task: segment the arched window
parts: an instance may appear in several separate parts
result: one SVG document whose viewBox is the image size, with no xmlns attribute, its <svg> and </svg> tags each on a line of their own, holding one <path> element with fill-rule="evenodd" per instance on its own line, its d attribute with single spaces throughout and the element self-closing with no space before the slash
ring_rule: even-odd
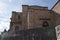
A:
<svg viewBox="0 0 60 40">
<path fill-rule="evenodd" d="M 49 25 L 47 21 L 44 21 L 43 23 L 43 27 L 48 27 Z"/>
<path fill-rule="evenodd" d="M 18 19 L 20 19 L 20 15 L 18 15 Z"/>
</svg>

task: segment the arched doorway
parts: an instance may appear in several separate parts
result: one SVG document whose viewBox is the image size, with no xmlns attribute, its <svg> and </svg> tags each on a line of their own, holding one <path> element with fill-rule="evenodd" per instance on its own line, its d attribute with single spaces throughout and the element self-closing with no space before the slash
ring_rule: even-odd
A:
<svg viewBox="0 0 60 40">
<path fill-rule="evenodd" d="M 47 21 L 44 21 L 42 25 L 44 27 L 48 27 L 49 25 Z"/>
</svg>

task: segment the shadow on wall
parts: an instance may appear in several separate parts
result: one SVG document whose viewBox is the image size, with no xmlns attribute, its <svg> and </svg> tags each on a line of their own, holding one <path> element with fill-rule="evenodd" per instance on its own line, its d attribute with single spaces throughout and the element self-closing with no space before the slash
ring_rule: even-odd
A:
<svg viewBox="0 0 60 40">
<path fill-rule="evenodd" d="M 28 30 L 17 31 L 14 33 L 15 35 L 14 37 L 13 35 L 9 37 L 9 34 L 8 36 L 3 38 L 3 40 L 56 40 L 55 32 L 54 28 L 50 27 L 45 27 L 43 28 L 30 29 Z"/>
<path fill-rule="evenodd" d="M 60 14 L 53 11 L 53 21 L 55 26 L 60 25 Z"/>
</svg>

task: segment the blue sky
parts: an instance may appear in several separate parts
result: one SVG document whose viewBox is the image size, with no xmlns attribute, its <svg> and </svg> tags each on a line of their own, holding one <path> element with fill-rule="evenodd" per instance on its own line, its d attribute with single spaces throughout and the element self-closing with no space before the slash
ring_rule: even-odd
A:
<svg viewBox="0 0 60 40">
<path fill-rule="evenodd" d="M 8 30 L 9 28 L 11 15 L 12 13 L 12 11 L 16 11 L 21 12 L 22 10 L 22 5 L 25 5 L 23 4 L 28 5 L 34 5 L 45 6 L 49 8 L 50 9 L 51 9 L 53 5 L 58 1 L 56 0 L 0 0 L 0 31 L 1 33 L 4 29 Z"/>
</svg>

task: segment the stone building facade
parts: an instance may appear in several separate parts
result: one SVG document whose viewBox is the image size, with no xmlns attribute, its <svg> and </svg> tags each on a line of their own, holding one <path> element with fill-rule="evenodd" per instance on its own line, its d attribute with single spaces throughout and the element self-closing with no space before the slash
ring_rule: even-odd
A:
<svg viewBox="0 0 60 40">
<path fill-rule="evenodd" d="M 35 6 L 22 5 L 22 12 L 20 12 L 12 11 L 12 15 L 10 25 L 10 31 L 12 31 L 16 30 L 14 31 L 19 30 L 23 30 L 27 29 L 40 28 L 50 26 L 55 26 L 54 23 L 54 19 L 55 21 L 54 16 L 55 16 L 53 11 L 47 9 L 49 8 L 47 7 L 36 6 L 34 5 Z"/>
<path fill-rule="evenodd" d="M 60 1 L 59 1 L 55 4 L 51 10 L 48 10 L 48 7 L 36 6 L 37 5 L 29 6 L 29 5 L 22 5 L 22 12 L 16 12 L 16 11 L 12 11 L 12 17 L 11 17 L 10 28 L 8 32 L 2 35 L 3 38 L 3 40 L 58 40 L 58 38 L 56 39 L 56 37 L 59 37 L 60 40 L 60 36 L 59 35 L 60 35 L 60 31 L 59 30 L 60 30 L 60 9 L 59 8 L 60 8 Z M 56 29 L 56 34 L 55 34 L 55 29 Z M 57 26 L 58 25 L 58 26 Z M 56 27 L 55 27 L 56 26 Z M 58 35 L 59 34 L 59 35 Z M 4 37 L 3 36 L 4 36 Z"/>
<path fill-rule="evenodd" d="M 2 36 L 2 40 L 56 40 L 55 27 L 56 26 L 60 24 L 60 18 L 59 20 L 60 16 L 60 15 L 52 10 L 48 10 L 48 7 L 37 6 L 33 5 L 33 6 L 26 5 L 22 5 L 22 12 L 20 12 L 12 11 L 12 15 L 10 24 L 10 28 L 8 32 L 4 33 Z"/>
<path fill-rule="evenodd" d="M 58 22 L 58 25 L 56 26 L 55 27 L 57 40 L 60 40 L 60 0 L 58 0 L 56 4 L 53 6 L 52 10 L 58 14 L 56 20 L 57 18 L 56 25 Z M 59 16 L 59 17 L 58 18 L 58 16 Z"/>
<path fill-rule="evenodd" d="M 52 10 L 57 13 L 60 14 L 60 0 L 58 0 L 56 4 L 52 7 Z"/>
</svg>

